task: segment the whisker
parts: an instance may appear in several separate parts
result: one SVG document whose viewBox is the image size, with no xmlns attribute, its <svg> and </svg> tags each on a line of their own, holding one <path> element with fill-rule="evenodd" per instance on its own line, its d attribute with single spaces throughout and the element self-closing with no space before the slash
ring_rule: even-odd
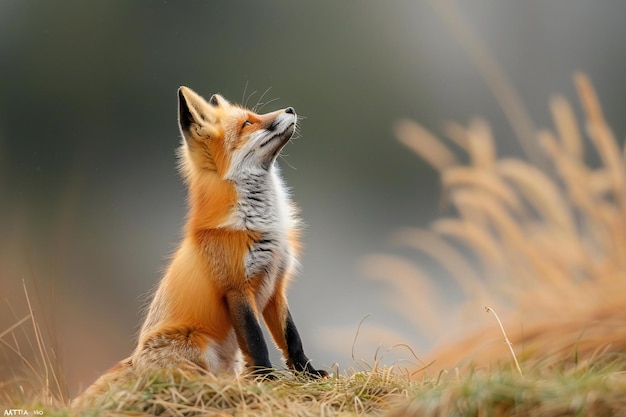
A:
<svg viewBox="0 0 626 417">
<path fill-rule="evenodd" d="M 279 99 L 278 97 L 273 99 L 266 101 L 268 102 L 258 103 L 255 107 L 255 111 L 259 111 L 266 105 L 275 101 Z"/>
<path fill-rule="evenodd" d="M 258 90 L 254 90 L 247 98 L 243 104 L 243 106 L 247 108 L 248 107 L 248 103 L 251 98 L 258 92 Z"/>
<path fill-rule="evenodd" d="M 249 84 L 249 80 L 246 80 L 246 81 L 243 92 L 241 101 L 242 105 L 246 106 L 245 105 L 245 103 L 244 103 L 247 90 Z"/>
<path fill-rule="evenodd" d="M 301 137 L 302 135 L 301 136 L 300 126 L 298 125 L 296 125 L 294 131 L 294 132 L 291 139 L 297 139 Z"/>
<path fill-rule="evenodd" d="M 288 160 L 286 157 L 290 155 L 283 155 L 282 152 L 279 156 L 280 159 L 292 169 L 295 170 L 297 170 L 297 168 L 292 165 Z M 291 138 L 290 141 L 292 140 Z"/>
<path fill-rule="evenodd" d="M 272 87 L 270 86 L 263 92 L 257 101 L 256 105 L 253 107 L 253 111 L 257 112 L 257 110 L 260 110 L 261 101 L 262 101 L 266 94 L 270 91 Z"/>
</svg>

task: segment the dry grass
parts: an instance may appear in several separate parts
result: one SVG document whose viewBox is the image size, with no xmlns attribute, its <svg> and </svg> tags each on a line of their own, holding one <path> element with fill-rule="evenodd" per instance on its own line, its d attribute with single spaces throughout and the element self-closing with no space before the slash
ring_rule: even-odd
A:
<svg viewBox="0 0 626 417">
<path fill-rule="evenodd" d="M 427 254 L 438 262 L 458 283 L 468 302 L 458 310 L 472 319 L 461 333 L 451 336 L 430 354 L 440 369 L 466 364 L 486 365 L 509 360 L 507 349 L 501 342 L 498 327 L 479 314 L 485 305 L 494 306 L 502 315 L 511 340 L 522 360 L 549 358 L 560 362 L 590 359 L 599 353 L 626 352 L 626 151 L 622 149 L 604 118 L 598 99 L 587 76 L 576 74 L 575 81 L 583 111 L 586 141 L 569 102 L 562 97 L 556 96 L 549 102 L 556 129 L 539 131 L 537 139 L 551 166 L 543 169 L 521 159 L 497 158 L 493 137 L 487 124 L 479 119 L 466 127 L 451 123 L 445 128 L 451 143 L 441 140 L 414 122 L 404 121 L 398 124 L 397 133 L 401 141 L 421 156 L 439 171 L 446 195 L 456 214 L 433 222 L 430 230 L 409 229 L 398 234 L 397 242 Z M 406 274 L 408 262 L 390 257 L 373 259 L 369 269 L 395 289 L 395 304 L 416 305 L 414 293 L 408 294 L 408 287 L 432 288 L 432 279 L 425 274 Z M 450 310 L 442 311 L 442 303 L 431 303 L 438 297 L 422 296 L 419 309 L 413 309 L 412 316 L 428 311 L 431 316 L 450 316 Z M 468 163 L 458 162 L 459 151 L 468 154 Z M 598 166 L 591 165 L 594 156 L 599 162 Z"/>
<path fill-rule="evenodd" d="M 259 381 L 249 377 L 231 378 L 206 377 L 178 375 L 150 375 L 127 384 L 113 385 L 105 397 L 100 400 L 93 412 L 82 410 L 80 414 L 96 414 L 100 415 L 139 413 L 167 416 L 215 415 L 260 416 L 304 416 L 319 415 L 334 416 L 375 415 L 406 397 L 411 383 L 406 376 L 389 369 L 380 368 L 367 372 L 360 372 L 318 380 L 294 378 L 291 374 L 285 374 L 273 381 Z"/>
<path fill-rule="evenodd" d="M 417 380 L 409 376 L 406 370 L 380 367 L 321 380 L 298 379 L 286 373 L 275 381 L 259 381 L 249 378 L 220 378 L 177 375 L 150 375 L 127 384 L 112 385 L 106 396 L 92 409 L 71 410 L 59 405 L 42 406 L 39 402 L 14 403 L 6 409 L 39 410 L 45 415 L 110 416 L 133 415 L 190 416 L 420 416 L 428 417 L 449 416 L 562 416 L 566 415 L 603 416 L 626 416 L 626 398 L 623 394 L 626 390 L 626 357 L 618 355 L 607 355 L 572 366 L 555 365 L 558 361 L 548 358 L 536 363 L 522 378 L 514 367 L 510 366 L 443 373 L 435 377 Z"/>
<path fill-rule="evenodd" d="M 36 404 L 48 407 L 61 408 L 68 404 L 67 390 L 63 376 L 59 368 L 59 360 L 47 334 L 40 325 L 46 321 L 35 315 L 33 304 L 25 283 L 23 283 L 25 303 L 28 309 L 28 314 L 16 320 L 15 324 L 0 332 L 0 352 L 4 357 L 5 363 L 10 364 L 10 369 L 2 371 L 11 373 L 11 377 L 6 380 L 0 380 L 0 404 L 8 406 L 20 406 L 26 404 Z M 15 316 L 13 310 L 7 301 L 7 309 Z"/>
<path fill-rule="evenodd" d="M 16 320 L 15 324 L 0 332 L 0 352 L 4 357 L 4 363 L 13 364 L 8 371 L 12 374 L 11 378 L 5 381 L 0 381 L 0 404 L 14 405 L 29 403 L 35 403 L 47 406 L 62 406 L 68 403 L 67 389 L 63 375 L 59 368 L 59 361 L 50 339 L 39 323 L 45 322 L 35 315 L 33 304 L 25 283 L 23 283 L 25 303 L 28 309 L 28 314 Z M 15 316 L 13 309 L 7 302 L 7 309 Z"/>
</svg>

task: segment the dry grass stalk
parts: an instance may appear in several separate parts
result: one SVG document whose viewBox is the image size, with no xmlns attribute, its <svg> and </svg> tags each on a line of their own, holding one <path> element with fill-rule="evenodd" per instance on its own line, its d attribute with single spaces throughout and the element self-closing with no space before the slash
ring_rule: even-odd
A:
<svg viewBox="0 0 626 417">
<path fill-rule="evenodd" d="M 448 139 L 462 150 L 469 154 L 469 141 L 467 133 L 465 126 L 455 122 L 449 121 L 444 124 L 444 131 Z"/>
<path fill-rule="evenodd" d="M 583 74 L 579 73 L 575 75 L 575 81 L 580 97 L 588 118 L 588 123 L 587 127 L 591 138 L 609 174 L 613 191 L 613 196 L 620 209 L 622 216 L 626 217 L 626 170 L 622 154 L 611 130 L 604 118 L 599 101 L 588 77 Z"/>
<path fill-rule="evenodd" d="M 452 189 L 456 187 L 474 186 L 483 190 L 493 195 L 513 209 L 521 209 L 521 203 L 518 197 L 515 193 L 502 179 L 491 174 L 489 170 L 481 169 L 478 167 L 470 167 L 456 166 L 449 168 L 442 173 L 442 182 L 444 187 L 448 189 Z"/>
<path fill-rule="evenodd" d="M 513 348 L 512 344 L 508 338 L 503 325 L 499 317 L 495 311 L 486 305 L 485 309 L 487 313 L 492 313 L 495 317 L 501 330 L 502 334 L 507 345 L 510 351 L 515 364 L 519 373 L 523 378 L 523 373 L 521 369 Z"/>
<path fill-rule="evenodd" d="M 470 249 L 472 249 L 475 256 L 479 258 L 484 268 L 491 268 L 496 267 L 500 270 L 504 268 L 506 261 L 501 249 L 493 235 L 489 233 L 483 228 L 472 222 L 462 219 L 443 218 L 432 223 L 432 229 L 440 235 L 454 238 L 462 243 Z"/>
<path fill-rule="evenodd" d="M 472 266 L 465 257 L 461 256 L 457 250 L 449 243 L 444 239 L 435 233 L 427 230 L 413 229 L 407 229 L 396 233 L 392 240 L 394 243 L 414 249 L 423 252 L 436 261 L 453 277 L 464 276 L 463 280 L 458 281 L 466 296 L 475 298 L 484 296 L 479 285 L 479 278 Z"/>
<path fill-rule="evenodd" d="M 486 170 L 492 167 L 496 159 L 496 152 L 493 138 L 490 127 L 487 122 L 481 119 L 475 119 L 470 122 L 467 132 L 467 136 L 469 141 L 469 153 L 472 163 L 472 165 Z"/>
<path fill-rule="evenodd" d="M 505 72 L 480 38 L 459 8 L 453 0 L 428 0 L 429 4 L 438 14 L 442 21 L 466 51 L 504 112 L 505 115 L 526 153 L 534 161 L 541 161 L 538 148 L 532 140 L 535 131 L 534 124 L 523 103 Z"/>
<path fill-rule="evenodd" d="M 417 153 L 424 155 L 425 159 L 439 171 L 442 172 L 451 166 L 456 165 L 457 161 L 453 153 L 444 145 L 430 132 L 418 124 L 409 120 L 404 120 L 397 123 L 394 130 L 398 138 L 403 144 Z"/>
<path fill-rule="evenodd" d="M 573 109 L 567 100 L 561 96 L 557 95 L 550 100 L 550 106 L 557 133 L 563 143 L 563 149 L 568 155 L 577 160 L 583 160 L 584 156 L 584 146 L 582 137 Z"/>
<path fill-rule="evenodd" d="M 388 288 L 392 291 L 386 298 L 390 306 L 409 320 L 414 326 L 427 334 L 435 334 L 437 327 L 437 321 L 436 312 L 429 308 L 429 304 L 423 302 L 424 296 L 430 300 L 439 300 L 438 293 L 432 282 L 424 272 L 416 264 L 393 256 L 380 254 L 368 257 L 362 264 L 362 270 L 367 278 L 388 283 L 391 279 L 391 284 Z"/>
<path fill-rule="evenodd" d="M 533 166 L 520 160 L 509 158 L 504 158 L 499 161 L 497 165 L 497 174 L 506 181 L 507 180 L 512 184 L 514 189 L 518 191 L 539 213 L 541 217 L 546 220 L 546 225 L 559 228 L 559 232 L 564 233 L 568 236 L 575 234 L 575 229 L 573 217 L 570 209 L 563 197 L 558 187 L 545 173 Z"/>
</svg>

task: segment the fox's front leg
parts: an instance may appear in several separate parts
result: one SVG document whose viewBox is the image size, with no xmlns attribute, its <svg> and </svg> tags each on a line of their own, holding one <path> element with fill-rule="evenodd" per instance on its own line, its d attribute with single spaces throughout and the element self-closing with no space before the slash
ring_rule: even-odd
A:
<svg viewBox="0 0 626 417">
<path fill-rule="evenodd" d="M 318 370 L 313 367 L 304 352 L 301 339 L 289 310 L 286 299 L 282 291 L 277 291 L 270 299 L 263 312 L 264 319 L 278 347 L 283 353 L 289 368 L 293 369 L 299 372 L 304 372 L 316 378 L 329 376 L 327 372 L 322 370 Z"/>
<path fill-rule="evenodd" d="M 226 298 L 229 310 L 231 321 L 236 334 L 237 340 L 246 362 L 247 367 L 253 370 L 257 374 L 269 374 L 272 370 L 268 349 L 257 316 L 255 307 L 252 300 L 249 300 L 245 293 L 233 290 L 226 294 Z"/>
</svg>

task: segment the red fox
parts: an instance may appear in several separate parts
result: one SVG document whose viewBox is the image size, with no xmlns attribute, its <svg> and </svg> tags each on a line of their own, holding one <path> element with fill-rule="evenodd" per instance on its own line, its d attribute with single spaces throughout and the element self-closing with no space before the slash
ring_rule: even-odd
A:
<svg viewBox="0 0 626 417">
<path fill-rule="evenodd" d="M 180 87 L 178 91 L 180 129 L 183 139 L 179 150 L 180 170 L 188 187 L 189 210 L 183 239 L 157 289 L 142 327 L 134 353 L 100 378 L 82 397 L 99 391 L 117 375 L 140 372 L 152 369 L 193 369 L 214 374 L 239 373 L 244 365 L 255 374 L 271 376 L 272 367 L 260 324 L 262 316 L 277 346 L 281 351 L 289 368 L 316 377 L 326 377 L 327 372 L 313 368 L 303 349 L 301 340 L 287 305 L 286 287 L 297 266 L 299 227 L 295 207 L 291 202 L 281 179 L 275 160 L 296 129 L 297 115 L 292 106 L 264 115 L 230 103 L 220 95 L 214 94 L 208 102 L 189 88 Z"/>
</svg>

